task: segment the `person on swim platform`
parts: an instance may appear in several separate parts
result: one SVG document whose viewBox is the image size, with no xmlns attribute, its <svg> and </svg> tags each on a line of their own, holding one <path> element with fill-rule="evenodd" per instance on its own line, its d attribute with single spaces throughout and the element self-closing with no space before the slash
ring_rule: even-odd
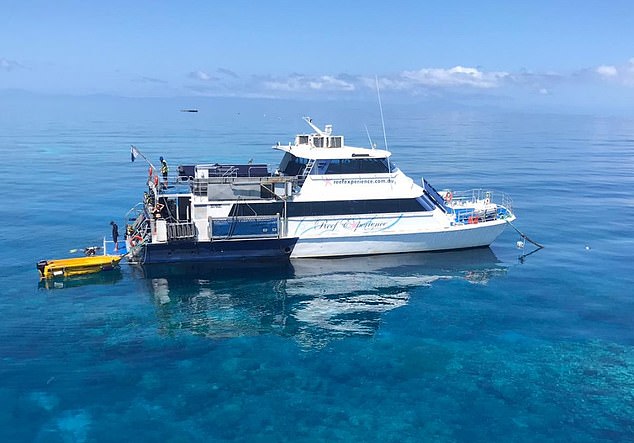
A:
<svg viewBox="0 0 634 443">
<path fill-rule="evenodd" d="M 118 234 L 119 236 L 118 229 L 118 225 L 113 221 L 111 221 L 110 224 L 112 227 L 112 239 L 114 243 L 114 252 L 118 251 Z"/>
</svg>

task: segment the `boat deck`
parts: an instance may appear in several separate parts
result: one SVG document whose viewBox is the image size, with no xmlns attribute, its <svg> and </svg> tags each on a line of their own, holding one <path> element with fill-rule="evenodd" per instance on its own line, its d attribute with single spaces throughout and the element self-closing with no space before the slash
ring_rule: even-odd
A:
<svg viewBox="0 0 634 443">
<path fill-rule="evenodd" d="M 104 248 L 105 255 L 124 255 L 128 253 L 127 249 L 125 240 L 119 240 L 117 243 L 117 249 L 115 252 L 115 245 L 113 241 L 109 240 L 104 240 L 104 244 L 103 248 Z"/>
</svg>

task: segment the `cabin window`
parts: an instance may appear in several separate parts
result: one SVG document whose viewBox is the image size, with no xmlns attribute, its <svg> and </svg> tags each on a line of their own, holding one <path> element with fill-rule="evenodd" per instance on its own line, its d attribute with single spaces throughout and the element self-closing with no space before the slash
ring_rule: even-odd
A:
<svg viewBox="0 0 634 443">
<path fill-rule="evenodd" d="M 386 173 L 391 172 L 386 158 L 365 158 L 361 159 L 357 158 L 351 159 L 337 159 L 331 160 L 325 173 L 326 174 L 353 174 L 376 173 Z"/>
<path fill-rule="evenodd" d="M 342 142 L 342 137 L 331 137 L 329 143 L 330 141 L 330 147 L 333 148 L 341 148 L 343 143 Z"/>
<path fill-rule="evenodd" d="M 327 169 L 329 162 L 328 160 L 321 160 L 316 162 L 316 168 L 317 174 L 322 175 L 326 173 L 326 169 Z"/>
<path fill-rule="evenodd" d="M 319 148 L 324 147 L 324 138 L 322 137 L 315 137 L 314 136 L 313 141 L 314 146 Z"/>
<path fill-rule="evenodd" d="M 309 136 L 307 135 L 302 135 L 298 136 L 298 143 L 301 144 L 308 144 L 309 140 Z"/>
<path fill-rule="evenodd" d="M 433 211 L 435 207 L 431 202 L 418 198 L 410 199 L 351 200 L 339 201 L 295 202 L 287 202 L 287 213 L 288 217 L 323 216 L 337 216 L 385 213 L 404 213 Z M 229 216 L 268 215 L 283 214 L 284 206 L 280 201 L 275 203 L 236 203 L 231 210 Z"/>
</svg>

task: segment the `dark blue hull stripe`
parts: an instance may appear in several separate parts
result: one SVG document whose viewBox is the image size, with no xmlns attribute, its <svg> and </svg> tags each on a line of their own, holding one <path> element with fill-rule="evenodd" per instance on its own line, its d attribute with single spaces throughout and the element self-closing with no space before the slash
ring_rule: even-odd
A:
<svg viewBox="0 0 634 443">
<path fill-rule="evenodd" d="M 217 240 L 210 242 L 177 242 L 146 245 L 146 249 L 141 257 L 144 264 L 159 263 L 190 262 L 212 262 L 264 260 L 288 260 L 298 238 L 268 239 Z"/>
</svg>

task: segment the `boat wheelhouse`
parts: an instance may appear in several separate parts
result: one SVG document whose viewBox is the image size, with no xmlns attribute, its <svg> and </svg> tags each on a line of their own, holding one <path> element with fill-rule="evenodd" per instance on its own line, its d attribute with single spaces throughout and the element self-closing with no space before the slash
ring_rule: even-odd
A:
<svg viewBox="0 0 634 443">
<path fill-rule="evenodd" d="M 327 125 L 323 131 L 305 116 L 314 132 L 297 135 L 293 143 L 273 147 L 284 154 L 278 168 L 272 172 L 265 164 L 207 164 L 178 166 L 178 175 L 165 184 L 150 172 L 145 199 L 131 219 L 127 240 L 133 258 L 142 262 L 195 260 L 202 261 L 219 259 L 253 257 L 262 258 L 288 256 L 292 258 L 348 256 L 461 249 L 488 246 L 501 234 L 507 223 L 515 220 L 510 199 L 505 194 L 482 190 L 459 192 L 448 190 L 438 192 L 423 178 L 419 185 L 391 162 L 391 154 L 388 150 L 347 146 L 343 136 L 333 134 L 332 125 Z"/>
</svg>

